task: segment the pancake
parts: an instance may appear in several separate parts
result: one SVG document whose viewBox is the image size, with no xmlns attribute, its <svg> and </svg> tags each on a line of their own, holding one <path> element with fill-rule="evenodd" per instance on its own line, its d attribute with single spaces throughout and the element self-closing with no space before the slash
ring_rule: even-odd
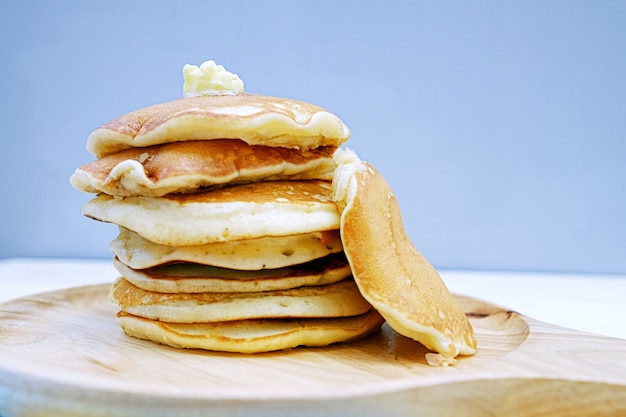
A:
<svg viewBox="0 0 626 417">
<path fill-rule="evenodd" d="M 261 319 L 199 324 L 183 324 L 169 323 L 133 316 L 120 311 L 117 316 L 117 322 L 127 335 L 143 339 L 178 348 L 195 348 L 209 350 L 242 353 L 257 353 L 274 351 L 304 346 L 326 346 L 334 343 L 355 341 L 379 330 L 384 321 L 378 313 L 373 309 L 359 316 L 336 318 L 278 319 Z"/>
<path fill-rule="evenodd" d="M 335 166 L 332 156 L 336 148 L 331 146 L 326 146 L 304 151 L 279 147 L 251 146 L 240 140 L 223 140 L 217 139 L 208 141 L 185 141 L 125 150 L 103 157 L 77 168 L 70 178 L 70 183 L 78 190 L 91 193 L 103 192 L 110 195 L 158 197 L 171 193 L 185 193 L 216 185 L 244 183 L 253 181 L 315 179 L 331 180 Z"/>
<path fill-rule="evenodd" d="M 205 192 L 190 194 L 172 194 L 157 198 L 147 197 L 133 197 L 117 198 L 102 193 L 83 206 L 83 215 L 97 220 L 114 223 L 134 231 L 152 242 L 170 246 L 186 246 L 272 236 L 280 236 L 338 229 L 340 217 L 336 204 L 331 200 L 331 182 L 317 180 L 302 181 L 273 181 L 231 186 Z"/>
<path fill-rule="evenodd" d="M 174 262 L 190 262 L 219 267 L 241 270 L 255 270 L 280 268 L 305 263 L 335 253 L 342 252 L 342 245 L 339 230 L 322 231 L 293 235 L 264 237 L 237 241 L 210 243 L 203 245 L 184 246 L 176 247 L 154 243 L 123 227 L 119 227 L 120 232 L 110 245 L 111 252 L 124 264 L 135 269 L 143 269 Z"/>
<path fill-rule="evenodd" d="M 139 288 L 150 291 L 172 293 L 234 292 L 274 291 L 295 288 L 303 286 L 314 286 L 330 284 L 343 280 L 351 275 L 351 270 L 343 254 L 335 254 L 303 264 L 283 268 L 252 271 L 245 271 L 215 267 L 193 263 L 176 263 L 158 266 L 142 270 L 132 269 L 115 258 L 113 263 L 118 272 L 130 282 Z"/>
<path fill-rule="evenodd" d="M 111 287 L 110 297 L 124 312 L 133 315 L 171 323 L 202 323 L 264 318 L 285 318 L 340 317 L 353 316 L 365 313 L 372 307 L 364 300 L 352 278 L 328 285 L 262 292 L 204 293 L 163 293 L 144 290 L 134 285 L 124 278 L 118 278 Z"/>
<path fill-rule="evenodd" d="M 361 161 L 352 151 L 342 151 L 336 155 L 339 166 L 335 174 L 334 191 L 335 199 L 343 206 L 341 221 L 341 233 L 344 250 L 361 293 L 381 314 L 394 330 L 421 343 L 445 357 L 453 358 L 459 355 L 470 355 L 476 353 L 476 340 L 471 324 L 452 296 L 434 267 L 428 261 L 413 245 L 404 228 L 398 203 L 391 189 L 383 177 L 373 166 Z"/>
<path fill-rule="evenodd" d="M 86 149 L 98 157 L 102 157 L 128 148 L 141 147 L 180 141 L 226 139 L 240 139 L 251 145 L 277 146 L 303 150 L 326 146 L 339 146 L 349 138 L 350 131 L 338 117 L 318 106 L 290 99 L 243 93 L 236 94 L 206 95 L 179 99 L 137 110 L 110 122 L 92 132 L 88 138 Z"/>
</svg>

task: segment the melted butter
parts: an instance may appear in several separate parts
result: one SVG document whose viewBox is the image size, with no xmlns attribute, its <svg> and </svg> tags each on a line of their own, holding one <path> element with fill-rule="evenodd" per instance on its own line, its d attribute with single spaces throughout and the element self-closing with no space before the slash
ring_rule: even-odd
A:
<svg viewBox="0 0 626 417">
<path fill-rule="evenodd" d="M 190 97 L 202 95 L 219 94 L 235 94 L 243 92 L 244 88 L 243 81 L 235 74 L 228 71 L 221 65 L 217 65 L 213 60 L 209 60 L 198 66 L 187 64 L 183 67 L 183 74 L 184 78 L 183 93 L 184 97 Z"/>
</svg>

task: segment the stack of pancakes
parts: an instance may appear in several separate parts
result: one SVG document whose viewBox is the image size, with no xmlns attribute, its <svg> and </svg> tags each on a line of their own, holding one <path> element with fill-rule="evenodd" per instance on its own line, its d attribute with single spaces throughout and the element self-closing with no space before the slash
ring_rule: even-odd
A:
<svg viewBox="0 0 626 417">
<path fill-rule="evenodd" d="M 341 213 L 332 197 L 332 180 L 336 164 L 333 157 L 337 148 L 349 138 L 349 130 L 336 116 L 317 106 L 288 99 L 237 92 L 185 98 L 141 109 L 119 118 L 95 130 L 88 139 L 87 149 L 98 158 L 76 169 L 70 180 L 74 188 L 98 195 L 83 207 L 84 216 L 118 225 L 120 234 L 111 244 L 115 265 L 121 276 L 111 285 L 111 299 L 121 308 L 116 320 L 128 335 L 176 347 L 252 353 L 284 349 L 301 345 L 320 346 L 359 339 L 379 329 L 384 319 L 360 294 L 345 256 L 339 230 Z"/>
</svg>

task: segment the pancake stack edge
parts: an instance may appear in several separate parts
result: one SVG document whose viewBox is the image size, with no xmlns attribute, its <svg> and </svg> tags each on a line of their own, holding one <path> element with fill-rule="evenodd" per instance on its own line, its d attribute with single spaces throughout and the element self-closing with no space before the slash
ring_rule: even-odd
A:
<svg viewBox="0 0 626 417">
<path fill-rule="evenodd" d="M 87 145 L 97 159 L 76 169 L 70 180 L 77 189 L 97 195 L 83 207 L 83 214 L 96 220 L 117 224 L 120 233 L 110 246 L 120 277 L 111 285 L 110 297 L 120 308 L 116 321 L 128 335 L 175 347 L 250 353 L 357 340 L 379 330 L 384 320 L 359 293 L 344 255 L 339 231 L 340 211 L 332 200 L 331 181 L 335 166 L 332 154 L 349 137 L 349 130 L 336 116 L 318 107 L 288 99 L 240 93 L 186 98 L 138 110 L 113 121 L 92 132 Z"/>
</svg>

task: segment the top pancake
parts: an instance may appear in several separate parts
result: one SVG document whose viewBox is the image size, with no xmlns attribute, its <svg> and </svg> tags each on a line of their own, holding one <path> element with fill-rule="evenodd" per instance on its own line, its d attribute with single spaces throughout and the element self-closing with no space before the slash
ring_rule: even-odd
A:
<svg viewBox="0 0 626 417">
<path fill-rule="evenodd" d="M 133 147 L 142 147 L 178 141 L 222 139 L 240 139 L 251 145 L 277 146 L 300 149 L 309 149 L 321 146 L 338 146 L 348 140 L 350 131 L 339 118 L 322 108 L 311 104 L 289 99 L 243 93 L 231 95 L 212 95 L 184 98 L 147 107 L 130 113 L 112 121 L 95 130 L 88 138 L 86 149 L 98 157 L 100 157 Z"/>
</svg>

